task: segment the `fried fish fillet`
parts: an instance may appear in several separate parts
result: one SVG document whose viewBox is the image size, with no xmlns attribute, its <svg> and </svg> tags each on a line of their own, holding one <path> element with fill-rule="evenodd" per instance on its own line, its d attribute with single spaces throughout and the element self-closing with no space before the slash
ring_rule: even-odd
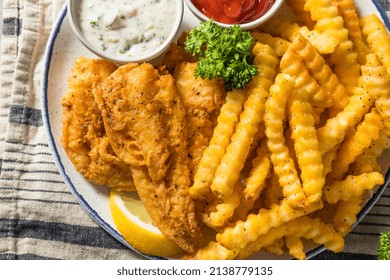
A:
<svg viewBox="0 0 390 280">
<path fill-rule="evenodd" d="M 174 74 L 175 84 L 186 112 L 186 119 L 188 131 L 188 147 L 189 165 L 191 172 L 191 179 L 196 172 L 197 167 L 204 150 L 208 145 L 213 133 L 213 131 L 217 123 L 217 119 L 223 99 L 226 94 L 225 88 L 223 82 L 218 79 L 211 80 L 207 79 L 195 78 L 194 73 L 197 66 L 197 62 L 180 62 L 176 67 Z"/>
<path fill-rule="evenodd" d="M 113 188 L 121 190 L 134 190 L 135 186 L 131 175 L 129 166 L 116 156 L 109 142 L 105 132 L 102 116 L 100 111 L 96 103 L 92 92 L 93 86 L 99 83 L 107 77 L 116 69 L 115 65 L 107 61 L 90 59 L 80 57 L 75 62 L 71 70 L 70 76 L 68 80 L 68 87 L 67 92 L 62 101 L 63 114 L 62 119 L 62 130 L 61 141 L 64 149 L 77 170 L 88 180 L 99 185 L 106 185 Z"/>
<path fill-rule="evenodd" d="M 187 252 L 194 251 L 202 239 L 202 234 L 195 218 L 195 206 L 188 192 L 190 183 L 187 150 L 187 133 L 185 111 L 178 96 L 172 75 L 161 75 L 151 64 L 128 64 L 120 67 L 97 87 L 95 91 L 95 97 L 102 112 L 107 133 L 115 153 L 124 161 L 130 165 L 137 191 L 154 223 L 165 235 L 176 243 Z"/>
<path fill-rule="evenodd" d="M 185 50 L 185 41 L 188 35 L 188 31 L 184 31 L 179 37 L 177 41 L 177 43 L 172 43 L 167 50 L 164 56 L 162 63 L 166 68 L 169 72 L 173 73 L 177 65 L 178 65 L 182 62 L 194 62 L 198 61 L 198 58 L 194 56 L 190 53 Z"/>
</svg>

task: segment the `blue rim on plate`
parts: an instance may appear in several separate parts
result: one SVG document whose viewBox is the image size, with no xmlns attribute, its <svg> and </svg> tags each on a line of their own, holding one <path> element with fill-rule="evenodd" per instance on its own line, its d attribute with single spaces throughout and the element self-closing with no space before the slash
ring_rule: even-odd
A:
<svg viewBox="0 0 390 280">
<path fill-rule="evenodd" d="M 385 10 L 384 10 L 382 6 L 378 0 L 372 0 L 372 2 L 375 6 L 380 14 L 380 15 L 388 30 L 390 31 L 390 22 Z"/>
<path fill-rule="evenodd" d="M 44 127 L 46 127 L 47 137 L 56 165 L 72 193 L 76 198 L 79 203 L 90 216 L 105 230 L 112 236 L 124 245 L 142 256 L 149 259 L 162 260 L 163 258 L 147 255 L 140 252 L 128 244 L 121 235 L 102 218 L 88 203 L 81 194 L 79 194 L 71 179 L 66 172 L 54 140 L 54 137 L 51 129 L 48 105 L 48 80 L 50 71 L 51 61 L 53 54 L 54 46 L 64 20 L 67 14 L 67 8 L 65 3 L 62 9 L 48 40 L 44 60 L 44 67 L 42 75 L 41 100 Z M 385 183 L 379 187 L 357 216 L 357 222 L 353 225 L 355 226 L 362 220 L 375 204 L 390 183 L 390 168 L 385 175 Z M 390 31 L 390 22 L 385 11 L 378 0 L 371 0 L 379 12 L 380 15 L 388 30 Z M 312 258 L 327 249 L 323 246 L 320 246 L 307 253 L 307 259 Z"/>
</svg>

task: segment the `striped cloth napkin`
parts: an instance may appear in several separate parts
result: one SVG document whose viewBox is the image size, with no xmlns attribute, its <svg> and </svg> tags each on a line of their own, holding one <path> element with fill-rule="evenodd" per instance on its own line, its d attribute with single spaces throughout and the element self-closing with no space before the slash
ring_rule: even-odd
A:
<svg viewBox="0 0 390 280">
<path fill-rule="evenodd" d="M 40 88 L 43 56 L 48 37 L 64 0 L 2 0 L 3 12 L 1 47 L 0 108 L 0 259 L 141 259 L 142 257 L 128 249 L 107 233 L 90 218 L 77 202 L 64 182 L 56 167 L 49 148 L 43 124 L 40 103 Z M 389 187 L 370 212 L 346 239 L 346 247 L 344 253 L 334 254 L 326 251 L 316 256 L 315 259 L 376 259 L 379 234 L 384 231 L 390 231 L 390 191 Z M 386 11 L 390 11 L 390 0 L 379 0 Z"/>
</svg>

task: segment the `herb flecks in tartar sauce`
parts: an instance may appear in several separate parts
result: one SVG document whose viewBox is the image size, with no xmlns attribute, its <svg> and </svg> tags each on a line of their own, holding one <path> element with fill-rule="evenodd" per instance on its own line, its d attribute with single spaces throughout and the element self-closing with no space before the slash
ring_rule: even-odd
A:
<svg viewBox="0 0 390 280">
<path fill-rule="evenodd" d="M 172 30 L 176 15 L 176 0 L 91 0 L 81 0 L 79 14 L 78 14 L 81 30 L 86 39 L 106 53 L 115 57 L 130 57 L 142 55 L 159 47 L 169 35 Z"/>
</svg>

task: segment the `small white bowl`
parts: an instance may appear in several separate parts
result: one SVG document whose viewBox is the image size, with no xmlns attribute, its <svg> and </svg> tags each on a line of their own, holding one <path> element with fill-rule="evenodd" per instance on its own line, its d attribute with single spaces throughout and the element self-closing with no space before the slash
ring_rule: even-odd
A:
<svg viewBox="0 0 390 280">
<path fill-rule="evenodd" d="M 83 34 L 80 25 L 79 18 L 76 13 L 80 10 L 80 5 L 82 1 L 78 0 L 67 0 L 67 8 L 70 25 L 76 36 L 80 40 L 83 45 L 96 55 L 102 58 L 113 62 L 120 65 L 132 62 L 137 63 L 147 62 L 157 58 L 165 52 L 175 38 L 176 35 L 181 25 L 184 12 L 184 5 L 182 0 L 176 0 L 176 15 L 172 29 L 169 35 L 161 45 L 147 53 L 137 56 L 127 57 L 123 57 L 111 55 L 104 52 L 99 48 L 91 43 Z"/>
<path fill-rule="evenodd" d="M 240 24 L 236 24 L 238 25 L 244 30 L 249 30 L 254 28 L 260 25 L 266 21 L 274 15 L 278 10 L 281 6 L 283 4 L 284 0 L 276 0 L 274 4 L 272 6 L 265 14 L 254 20 L 250 22 Z M 191 0 L 185 0 L 187 6 L 196 17 L 203 21 L 206 21 L 210 19 L 204 14 L 193 4 Z M 219 26 L 226 27 L 230 27 L 234 25 L 232 24 L 228 24 L 222 23 L 215 21 Z"/>
</svg>

